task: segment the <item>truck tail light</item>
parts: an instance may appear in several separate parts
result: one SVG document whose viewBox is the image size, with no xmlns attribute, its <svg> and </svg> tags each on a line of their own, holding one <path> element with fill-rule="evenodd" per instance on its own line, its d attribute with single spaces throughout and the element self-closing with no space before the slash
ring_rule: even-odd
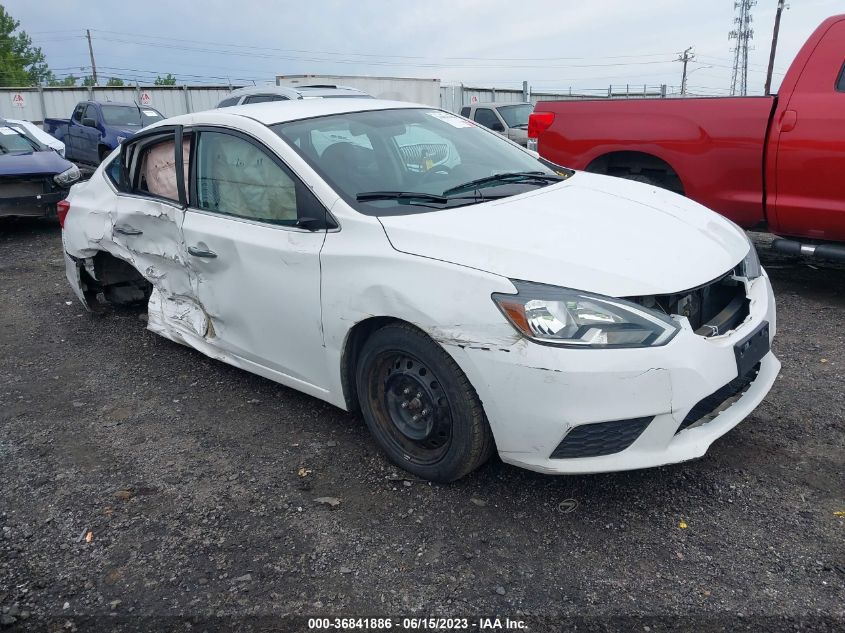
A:
<svg viewBox="0 0 845 633">
<path fill-rule="evenodd" d="M 529 116 L 528 127 L 528 138 L 538 138 L 541 133 L 551 126 L 556 115 L 552 112 L 534 112 Z"/>
<path fill-rule="evenodd" d="M 70 204 L 68 200 L 62 200 L 57 203 L 57 216 L 61 227 L 64 228 L 66 217 L 70 209 Z"/>
</svg>

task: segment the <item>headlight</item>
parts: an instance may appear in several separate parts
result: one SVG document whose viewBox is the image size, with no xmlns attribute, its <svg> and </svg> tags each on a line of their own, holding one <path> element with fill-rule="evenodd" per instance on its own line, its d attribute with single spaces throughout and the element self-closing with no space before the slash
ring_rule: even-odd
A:
<svg viewBox="0 0 845 633">
<path fill-rule="evenodd" d="M 746 233 L 750 250 L 741 263 L 740 268 L 741 274 L 748 279 L 754 279 L 760 277 L 762 273 L 762 269 L 755 246 Z"/>
<path fill-rule="evenodd" d="M 74 165 L 65 171 L 55 176 L 54 177 L 54 182 L 61 186 L 66 187 L 77 181 L 80 177 L 80 170 Z"/>
<path fill-rule="evenodd" d="M 517 295 L 494 293 L 492 299 L 515 328 L 529 338 L 537 342 L 571 347 L 590 348 L 614 348 L 659 346 L 668 343 L 680 329 L 679 325 L 667 315 L 652 311 L 625 300 L 597 295 L 575 290 L 521 281 L 512 281 L 517 289 Z"/>
</svg>

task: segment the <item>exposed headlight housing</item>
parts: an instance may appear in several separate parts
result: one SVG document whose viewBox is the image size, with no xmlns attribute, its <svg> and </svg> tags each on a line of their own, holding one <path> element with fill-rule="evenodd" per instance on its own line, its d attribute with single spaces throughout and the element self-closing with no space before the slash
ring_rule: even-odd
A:
<svg viewBox="0 0 845 633">
<path fill-rule="evenodd" d="M 517 295 L 494 293 L 492 298 L 504 315 L 517 330 L 535 342 L 577 348 L 629 348 L 661 346 L 669 342 L 681 328 L 671 317 L 624 300 L 565 288 L 512 280 L 517 290 Z"/>
<path fill-rule="evenodd" d="M 65 187 L 69 186 L 80 179 L 80 172 L 76 165 L 72 165 L 69 169 L 53 177 L 55 183 L 60 186 Z"/>
<path fill-rule="evenodd" d="M 743 260 L 740 265 L 740 271 L 743 276 L 749 279 L 754 279 L 760 277 L 762 273 L 762 269 L 758 255 L 755 246 L 746 233 L 749 246 L 749 251 Z"/>
</svg>

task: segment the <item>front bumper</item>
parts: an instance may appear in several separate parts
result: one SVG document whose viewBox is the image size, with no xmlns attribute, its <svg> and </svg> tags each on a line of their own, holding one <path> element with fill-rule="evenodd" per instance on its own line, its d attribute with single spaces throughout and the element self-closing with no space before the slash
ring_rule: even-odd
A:
<svg viewBox="0 0 845 633">
<path fill-rule="evenodd" d="M 696 334 L 687 323 L 669 344 L 657 348 L 602 350 L 556 348 L 523 340 L 508 350 L 460 348 L 451 352 L 480 395 L 501 457 L 506 462 L 545 473 L 595 473 L 645 468 L 702 457 L 711 444 L 749 415 L 771 389 L 781 365 L 771 351 L 762 359 L 752 381 L 723 409 L 696 425 L 678 430 L 696 405 L 738 378 L 734 345 L 765 321 L 770 323 L 770 342 L 776 330 L 774 298 L 767 275 L 748 283 L 749 317 L 736 329 L 721 336 L 706 338 Z M 629 446 L 615 453 L 586 457 L 552 458 L 552 454 L 574 427 L 621 420 L 642 423 L 643 419 L 650 420 Z"/>
</svg>

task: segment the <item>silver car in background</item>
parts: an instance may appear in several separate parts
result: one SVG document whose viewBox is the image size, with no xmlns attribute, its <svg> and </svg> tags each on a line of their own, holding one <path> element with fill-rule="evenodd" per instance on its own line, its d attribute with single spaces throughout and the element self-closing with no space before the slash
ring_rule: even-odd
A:
<svg viewBox="0 0 845 633">
<path fill-rule="evenodd" d="M 268 102 L 291 100 L 326 98 L 374 98 L 363 91 L 348 87 L 324 84 L 318 85 L 306 85 L 293 87 L 269 85 L 263 86 L 253 86 L 239 89 L 232 92 L 218 104 L 216 108 L 222 108 L 240 105 Z"/>
</svg>

